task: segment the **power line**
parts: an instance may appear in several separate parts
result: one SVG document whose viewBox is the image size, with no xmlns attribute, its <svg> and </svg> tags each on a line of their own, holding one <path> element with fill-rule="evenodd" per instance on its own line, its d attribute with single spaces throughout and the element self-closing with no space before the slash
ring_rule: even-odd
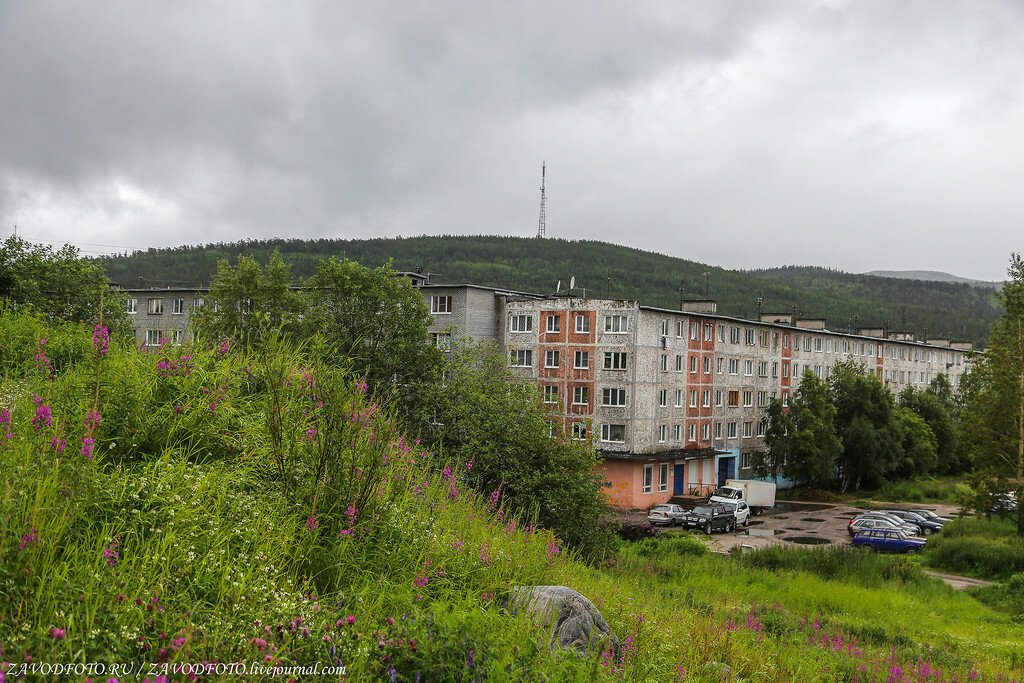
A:
<svg viewBox="0 0 1024 683">
<path fill-rule="evenodd" d="M 87 246 L 104 247 L 131 250 L 139 250 L 143 248 L 137 247 L 122 245 L 116 245 L 96 243 L 77 242 L 66 240 L 56 240 L 39 238 L 25 237 L 23 235 L 22 239 L 31 242 L 44 242 Z"/>
</svg>

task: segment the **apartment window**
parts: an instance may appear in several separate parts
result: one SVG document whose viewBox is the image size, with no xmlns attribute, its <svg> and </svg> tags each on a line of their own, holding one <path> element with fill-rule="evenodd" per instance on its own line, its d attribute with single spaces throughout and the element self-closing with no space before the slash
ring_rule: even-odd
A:
<svg viewBox="0 0 1024 683">
<path fill-rule="evenodd" d="M 748 329 L 744 331 L 745 333 L 745 344 L 751 346 L 756 345 L 755 336 L 755 330 L 751 329 Z"/>
<path fill-rule="evenodd" d="M 753 407 L 753 390 L 743 390 L 743 407 Z"/>
<path fill-rule="evenodd" d="M 601 440 L 607 442 L 625 442 L 625 425 L 621 424 L 602 424 L 602 429 Z"/>
<path fill-rule="evenodd" d="M 697 406 L 698 391 L 694 389 L 695 390 L 689 390 L 689 406 L 694 408 L 698 407 Z"/>
<path fill-rule="evenodd" d="M 704 422 L 701 426 L 701 437 L 702 441 L 708 441 L 710 438 L 710 423 Z"/>
<path fill-rule="evenodd" d="M 687 441 L 692 442 L 696 441 L 696 425 L 693 423 L 689 423 L 687 426 Z"/>
<path fill-rule="evenodd" d="M 172 299 L 172 314 L 177 315 L 181 315 L 184 311 L 184 299 L 180 298 Z"/>
<path fill-rule="evenodd" d="M 814 349 L 817 353 L 818 352 L 822 351 L 822 340 L 820 337 L 814 339 Z"/>
<path fill-rule="evenodd" d="M 129 298 L 125 300 L 125 309 L 127 314 L 133 314 L 137 313 L 137 308 L 138 300 L 135 298 Z"/>
<path fill-rule="evenodd" d="M 202 308 L 204 304 L 204 300 L 201 298 L 193 298 L 192 309 L 197 310 Z"/>
<path fill-rule="evenodd" d="M 170 334 L 171 334 L 171 343 L 176 346 L 182 346 L 182 330 L 172 330 Z"/>
<path fill-rule="evenodd" d="M 906 379 L 905 378 L 905 371 L 900 371 L 899 376 L 899 380 L 901 383 L 905 383 Z"/>
<path fill-rule="evenodd" d="M 585 315 L 575 315 L 575 329 L 576 333 L 589 333 L 590 331 L 589 316 Z"/>
<path fill-rule="evenodd" d="M 741 469 L 750 469 L 750 453 L 741 453 L 741 463 L 740 465 Z"/>
<path fill-rule="evenodd" d="M 769 340 L 770 336 L 768 331 L 759 331 L 759 342 L 760 346 L 765 347 L 769 346 Z"/>
<path fill-rule="evenodd" d="M 711 364 L 712 358 L 709 356 L 705 356 L 703 361 L 704 369 L 704 374 L 711 374 Z"/>
<path fill-rule="evenodd" d="M 626 390 L 623 388 L 604 388 L 602 391 L 602 405 L 605 406 L 621 407 L 626 405 Z"/>
<path fill-rule="evenodd" d="M 686 324 L 685 321 L 676 321 L 676 337 L 680 338 L 684 337 Z"/>
<path fill-rule="evenodd" d="M 585 405 L 589 403 L 589 388 L 585 386 L 575 386 L 573 389 L 573 404 L 578 405 Z"/>
<path fill-rule="evenodd" d="M 772 366 L 771 375 L 774 379 L 779 377 L 779 362 L 772 362 Z"/>
<path fill-rule="evenodd" d="M 735 344 L 740 343 L 741 332 L 739 327 L 730 327 L 730 343 Z"/>
<path fill-rule="evenodd" d="M 799 380 L 799 364 L 797 363 L 793 363 L 792 366 L 792 375 L 794 380 Z"/>
<path fill-rule="evenodd" d="M 721 357 L 716 359 L 716 370 L 717 374 L 724 374 L 724 363 L 725 359 Z"/>
<path fill-rule="evenodd" d="M 626 369 L 626 352 L 604 352 L 604 369 L 610 369 L 615 370 L 622 369 Z"/>
<path fill-rule="evenodd" d="M 661 424 L 663 425 L 659 425 L 658 438 L 659 443 L 665 443 L 667 440 L 667 425 Z"/>
<path fill-rule="evenodd" d="M 160 330 L 150 329 L 146 331 L 146 338 L 145 336 L 147 346 L 159 346 L 161 342 Z"/>
<path fill-rule="evenodd" d="M 744 376 L 753 376 L 753 360 L 744 360 Z"/>
<path fill-rule="evenodd" d="M 533 319 L 531 315 L 513 315 L 511 318 L 511 332 L 518 332 L 520 333 L 532 331 L 532 321 Z"/>
<path fill-rule="evenodd" d="M 731 407 L 739 407 L 739 390 L 730 390 L 728 393 L 728 405 Z"/>
<path fill-rule="evenodd" d="M 667 319 L 663 319 L 661 323 L 661 335 L 666 337 L 669 336 L 670 325 L 670 321 Z"/>
<path fill-rule="evenodd" d="M 532 366 L 532 350 L 526 350 L 520 349 L 511 351 L 511 365 L 514 367 L 528 367 Z"/>
<path fill-rule="evenodd" d="M 715 405 L 719 407 L 723 406 L 723 392 L 720 390 L 715 390 Z"/>
<path fill-rule="evenodd" d="M 549 438 L 556 438 L 557 434 L 557 428 L 556 423 L 552 421 L 547 421 L 548 429 L 548 434 Z"/>
<path fill-rule="evenodd" d="M 752 435 L 752 421 L 744 421 L 743 424 L 743 438 L 750 438 Z"/>
<path fill-rule="evenodd" d="M 148 314 L 163 314 L 163 299 L 151 298 L 148 301 Z"/>
<path fill-rule="evenodd" d="M 703 401 L 702 403 L 705 408 L 711 407 L 711 390 L 704 390 L 702 395 Z"/>
<path fill-rule="evenodd" d="M 579 369 L 584 369 L 589 368 L 589 351 L 574 351 L 574 368 Z"/>
<path fill-rule="evenodd" d="M 549 333 L 555 333 L 560 332 L 560 321 L 561 317 L 558 315 L 548 315 L 546 319 L 546 331 Z"/>
<path fill-rule="evenodd" d="M 663 389 L 659 391 L 659 401 L 658 403 L 659 407 L 667 407 L 667 402 L 668 390 Z"/>
<path fill-rule="evenodd" d="M 559 367 L 559 350 L 545 350 L 545 368 L 555 368 Z"/>
<path fill-rule="evenodd" d="M 704 329 L 704 341 L 713 341 L 714 331 L 714 324 L 705 324 Z"/>
<path fill-rule="evenodd" d="M 698 340 L 700 332 L 700 323 L 696 322 L 692 322 L 690 328 L 690 340 Z"/>
<path fill-rule="evenodd" d="M 819 378 L 823 377 L 822 376 L 822 366 L 820 365 L 814 365 L 813 367 L 813 371 L 815 375 Z"/>
<path fill-rule="evenodd" d="M 669 468 L 669 463 L 661 463 L 659 467 L 659 491 L 664 492 L 668 490 Z"/>
<path fill-rule="evenodd" d="M 430 312 L 433 314 L 448 314 L 452 313 L 452 296 L 431 296 L 431 305 Z"/>
<path fill-rule="evenodd" d="M 677 354 L 675 358 L 675 368 L 677 372 L 683 372 L 684 370 L 683 356 Z"/>
<path fill-rule="evenodd" d="M 580 422 L 573 422 L 571 429 L 571 435 L 573 440 L 586 440 L 587 436 L 587 432 L 586 423 Z"/>
<path fill-rule="evenodd" d="M 725 340 L 725 327 L 721 325 L 718 328 L 718 341 L 720 342 L 724 342 Z"/>
<path fill-rule="evenodd" d="M 450 351 L 451 347 L 451 333 L 432 333 L 431 335 L 432 341 L 435 346 L 443 351 Z"/>
<path fill-rule="evenodd" d="M 682 442 L 682 424 L 676 424 L 673 428 L 673 440 L 677 442 Z"/>
<path fill-rule="evenodd" d="M 727 438 L 733 439 L 737 437 L 737 422 L 727 422 Z"/>
<path fill-rule="evenodd" d="M 714 439 L 722 439 L 722 422 L 714 422 Z"/>
<path fill-rule="evenodd" d="M 729 375 L 739 375 L 739 359 L 729 359 Z"/>
<path fill-rule="evenodd" d="M 811 347 L 811 338 L 808 336 L 803 336 L 803 351 L 810 351 Z"/>
<path fill-rule="evenodd" d="M 790 374 L 790 364 L 786 362 L 782 362 L 782 378 L 789 378 Z"/>
<path fill-rule="evenodd" d="M 690 357 L 690 373 L 694 374 L 698 373 L 699 369 L 699 357 L 694 355 Z"/>
<path fill-rule="evenodd" d="M 759 438 L 764 438 L 766 431 L 766 425 L 764 420 L 757 422 L 756 435 Z"/>
<path fill-rule="evenodd" d="M 662 372 L 668 372 L 668 355 L 663 353 L 660 357 L 660 368 Z"/>
<path fill-rule="evenodd" d="M 653 487 L 653 464 L 645 464 L 643 474 L 643 493 L 648 494 L 652 493 Z"/>
<path fill-rule="evenodd" d="M 758 364 L 758 376 L 763 377 L 768 377 L 768 361 L 760 361 Z"/>
<path fill-rule="evenodd" d="M 624 333 L 628 332 L 628 317 L 624 315 L 612 315 L 608 316 L 605 316 L 605 333 Z"/>
<path fill-rule="evenodd" d="M 553 385 L 545 385 L 543 388 L 543 397 L 544 402 L 553 404 L 558 402 L 558 387 Z"/>
<path fill-rule="evenodd" d="M 783 408 L 789 406 L 789 392 L 787 391 L 783 391 L 781 396 Z"/>
<path fill-rule="evenodd" d="M 684 390 L 678 388 L 675 392 L 675 401 L 674 405 L 678 408 L 683 407 L 683 396 Z"/>
<path fill-rule="evenodd" d="M 760 407 L 764 407 L 768 405 L 768 392 L 763 390 L 757 392 L 757 405 Z"/>
<path fill-rule="evenodd" d="M 789 333 L 784 333 L 783 336 L 783 348 L 787 350 L 790 346 L 790 337 Z"/>
</svg>

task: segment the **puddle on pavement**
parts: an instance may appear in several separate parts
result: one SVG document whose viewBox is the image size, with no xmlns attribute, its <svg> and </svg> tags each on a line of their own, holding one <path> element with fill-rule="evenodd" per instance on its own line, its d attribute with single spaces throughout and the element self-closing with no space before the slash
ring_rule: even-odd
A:
<svg viewBox="0 0 1024 683">
<path fill-rule="evenodd" d="M 794 543 L 808 545 L 818 545 L 831 543 L 830 540 L 818 537 L 804 536 L 790 536 L 782 539 L 782 540 Z"/>
<path fill-rule="evenodd" d="M 778 511 L 789 512 L 814 511 L 827 510 L 836 507 L 832 504 L 816 503 L 804 503 L 778 502 L 774 509 Z"/>
<path fill-rule="evenodd" d="M 793 531 L 805 531 L 805 529 L 800 527 L 785 527 L 786 530 Z"/>
<path fill-rule="evenodd" d="M 810 518 L 803 518 L 799 521 L 807 522 L 816 523 L 824 522 L 826 521 L 825 519 L 809 517 Z"/>
</svg>

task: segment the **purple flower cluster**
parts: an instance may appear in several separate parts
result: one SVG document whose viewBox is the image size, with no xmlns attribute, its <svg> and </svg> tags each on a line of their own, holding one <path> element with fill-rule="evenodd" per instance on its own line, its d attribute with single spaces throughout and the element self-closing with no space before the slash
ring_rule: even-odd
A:
<svg viewBox="0 0 1024 683">
<path fill-rule="evenodd" d="M 106 355 L 108 351 L 109 341 L 109 333 L 107 327 L 98 323 L 97 323 L 94 328 L 93 342 L 94 348 L 98 356 Z"/>
<path fill-rule="evenodd" d="M 19 552 L 29 546 L 29 545 L 38 546 L 38 540 L 36 528 L 32 528 L 28 534 L 22 535 L 21 541 L 19 544 Z"/>
</svg>

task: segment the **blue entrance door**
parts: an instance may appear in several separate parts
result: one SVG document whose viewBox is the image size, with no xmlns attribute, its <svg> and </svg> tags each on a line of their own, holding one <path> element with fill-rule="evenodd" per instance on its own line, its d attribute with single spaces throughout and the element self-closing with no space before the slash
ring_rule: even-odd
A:
<svg viewBox="0 0 1024 683">
<path fill-rule="evenodd" d="M 725 484 L 726 480 L 735 477 L 735 457 L 721 457 L 718 462 L 717 484 L 721 486 Z"/>
<path fill-rule="evenodd" d="M 685 466 L 681 464 L 676 464 L 674 468 L 674 495 L 686 495 L 685 486 Z"/>
</svg>

